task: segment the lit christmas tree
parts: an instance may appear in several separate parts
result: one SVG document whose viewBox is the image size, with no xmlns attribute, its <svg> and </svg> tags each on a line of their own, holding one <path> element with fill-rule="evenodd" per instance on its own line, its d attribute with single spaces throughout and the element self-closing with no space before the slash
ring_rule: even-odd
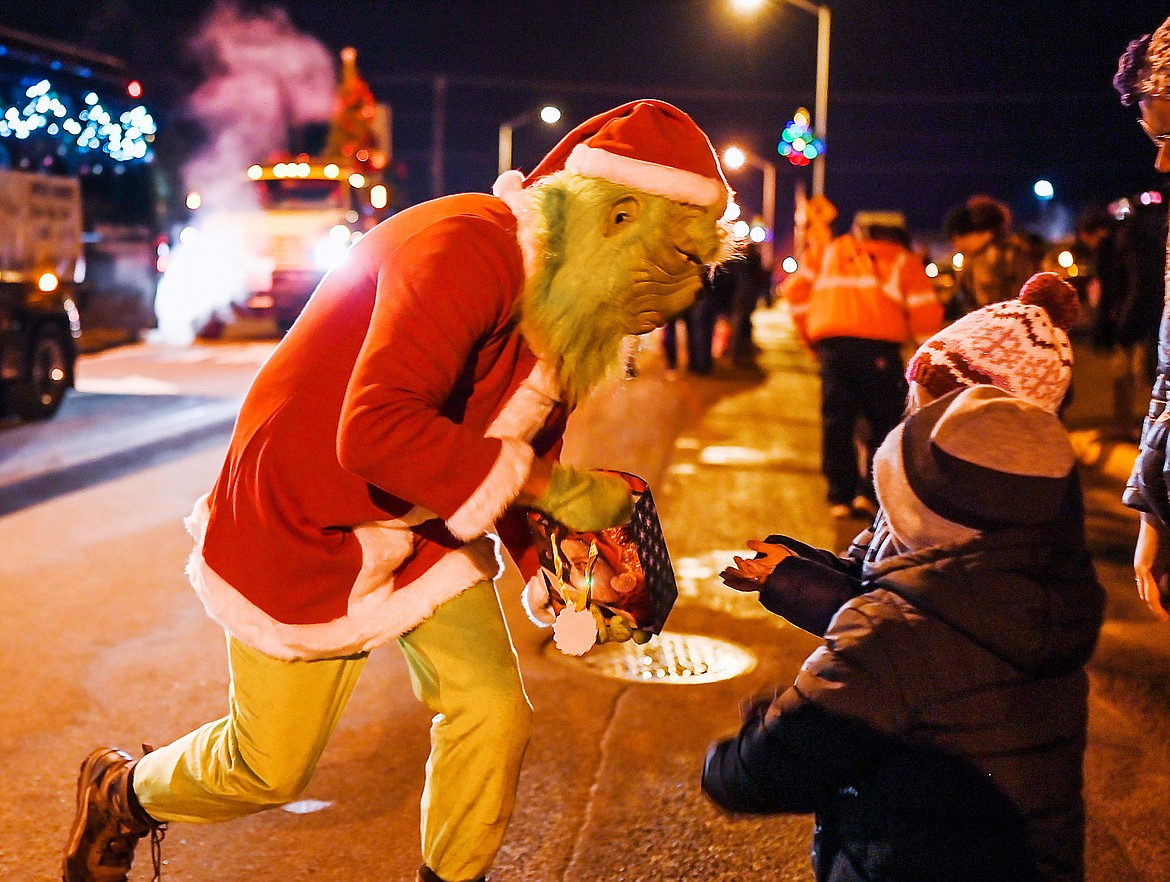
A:
<svg viewBox="0 0 1170 882">
<path fill-rule="evenodd" d="M 378 112 L 377 102 L 367 83 L 358 73 L 356 65 L 356 50 L 348 46 L 341 52 L 342 68 L 335 110 L 323 158 L 345 161 L 365 171 L 381 171 L 389 159 L 380 148 L 376 128 Z"/>
<path fill-rule="evenodd" d="M 809 112 L 804 108 L 799 108 L 792 119 L 786 124 L 777 147 L 778 153 L 788 159 L 790 163 L 796 166 L 805 166 L 825 152 L 824 143 L 814 135 L 811 129 Z"/>
</svg>

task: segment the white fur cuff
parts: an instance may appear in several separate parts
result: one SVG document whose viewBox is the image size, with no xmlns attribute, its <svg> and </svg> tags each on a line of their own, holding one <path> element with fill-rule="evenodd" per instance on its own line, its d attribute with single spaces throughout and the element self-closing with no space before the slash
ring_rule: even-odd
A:
<svg viewBox="0 0 1170 882">
<path fill-rule="evenodd" d="M 496 520 L 519 494 L 530 473 L 535 456 L 534 449 L 525 442 L 512 438 L 503 438 L 500 454 L 488 475 L 474 493 L 447 521 L 447 526 L 456 537 L 463 541 L 470 541 L 492 530 Z"/>
</svg>

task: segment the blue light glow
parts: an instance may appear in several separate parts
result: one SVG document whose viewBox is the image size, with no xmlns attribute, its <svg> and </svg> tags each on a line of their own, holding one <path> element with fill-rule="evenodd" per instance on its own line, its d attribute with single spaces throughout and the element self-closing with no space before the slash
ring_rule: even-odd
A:
<svg viewBox="0 0 1170 882">
<path fill-rule="evenodd" d="M 58 92 L 48 79 L 43 79 L 23 91 L 28 103 L 9 105 L 0 100 L 0 115 L 3 119 L 0 129 L 0 138 L 14 137 L 23 141 L 35 133 L 38 138 L 50 137 L 61 141 L 60 148 L 70 147 L 76 152 L 101 151 L 118 161 L 149 160 L 151 155 L 149 144 L 157 130 L 154 120 L 144 106 L 139 105 L 121 113 L 116 120 L 100 102 L 99 96 L 92 91 L 83 95 L 85 106 L 74 108 L 72 97 Z M 64 151 L 59 148 L 58 153 L 64 156 Z"/>
</svg>

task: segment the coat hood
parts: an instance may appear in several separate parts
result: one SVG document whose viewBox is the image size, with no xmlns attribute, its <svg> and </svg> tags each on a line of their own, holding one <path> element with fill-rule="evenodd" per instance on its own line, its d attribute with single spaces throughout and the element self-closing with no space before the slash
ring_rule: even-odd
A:
<svg viewBox="0 0 1170 882">
<path fill-rule="evenodd" d="M 965 541 L 918 550 L 864 565 L 863 577 L 868 589 L 883 587 L 944 622 L 1012 666 L 1034 677 L 1064 674 L 1087 662 L 1093 651 L 1102 621 L 1105 597 L 1092 566 L 1087 549 L 1076 531 L 1054 538 L 1053 528 L 1021 528 L 981 534 Z"/>
</svg>

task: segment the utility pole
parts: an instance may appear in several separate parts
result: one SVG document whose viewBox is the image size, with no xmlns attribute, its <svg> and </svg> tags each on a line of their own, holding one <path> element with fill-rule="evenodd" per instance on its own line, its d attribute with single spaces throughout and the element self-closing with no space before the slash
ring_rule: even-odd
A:
<svg viewBox="0 0 1170 882">
<path fill-rule="evenodd" d="M 448 87 L 448 75 L 440 74 L 434 78 L 432 89 L 433 100 L 431 173 L 432 193 L 434 199 L 445 194 L 444 174 L 444 154 L 446 111 L 446 102 Z"/>
</svg>

